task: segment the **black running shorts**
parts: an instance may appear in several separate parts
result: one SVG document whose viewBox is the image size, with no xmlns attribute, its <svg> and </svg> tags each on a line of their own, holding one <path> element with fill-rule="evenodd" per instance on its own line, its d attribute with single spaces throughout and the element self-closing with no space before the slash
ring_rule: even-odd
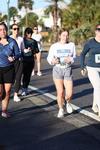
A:
<svg viewBox="0 0 100 150">
<path fill-rule="evenodd" d="M 0 84 L 9 83 L 13 83 L 14 81 L 15 74 L 15 70 L 14 65 L 10 65 L 12 66 L 2 67 L 0 67 Z"/>
</svg>

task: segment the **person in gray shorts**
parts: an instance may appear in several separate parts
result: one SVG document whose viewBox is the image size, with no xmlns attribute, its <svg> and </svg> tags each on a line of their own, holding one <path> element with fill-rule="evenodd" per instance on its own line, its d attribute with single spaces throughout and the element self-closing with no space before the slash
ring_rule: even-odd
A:
<svg viewBox="0 0 100 150">
<path fill-rule="evenodd" d="M 57 79 L 66 80 L 72 80 L 72 68 L 70 67 L 66 68 L 62 68 L 58 67 L 55 66 L 53 69 L 53 79 Z"/>
<path fill-rule="evenodd" d="M 63 28 L 59 32 L 58 38 L 59 36 L 59 41 L 51 45 L 47 58 L 48 63 L 51 65 L 53 65 L 53 78 L 54 82 L 57 92 L 57 101 L 59 109 L 57 117 L 60 118 L 64 116 L 64 110 L 63 108 L 65 98 L 67 102 L 66 104 L 66 108 L 68 113 L 72 113 L 73 111 L 73 110 L 72 106 L 70 102 L 72 98 L 73 90 L 73 85 L 72 70 L 71 66 L 74 62 L 74 60 L 76 56 L 75 45 L 74 43 L 69 41 L 69 31 Z"/>
</svg>

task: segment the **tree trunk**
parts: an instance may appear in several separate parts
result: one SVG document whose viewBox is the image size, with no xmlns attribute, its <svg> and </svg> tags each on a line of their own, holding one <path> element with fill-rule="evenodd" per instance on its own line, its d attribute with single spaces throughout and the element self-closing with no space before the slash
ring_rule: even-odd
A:
<svg viewBox="0 0 100 150">
<path fill-rule="evenodd" d="M 57 42 L 58 38 L 58 29 L 57 25 L 58 17 L 58 3 L 57 5 L 58 0 L 55 0 L 54 9 L 53 19 L 54 23 L 53 28 L 54 33 L 53 40 L 55 42 Z"/>
</svg>

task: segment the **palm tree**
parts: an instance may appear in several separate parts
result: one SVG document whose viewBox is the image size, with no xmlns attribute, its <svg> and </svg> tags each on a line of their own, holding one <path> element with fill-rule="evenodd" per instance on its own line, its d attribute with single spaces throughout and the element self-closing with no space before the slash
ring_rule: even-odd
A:
<svg viewBox="0 0 100 150">
<path fill-rule="evenodd" d="M 34 1 L 32 0 L 18 0 L 18 7 L 20 10 L 23 6 L 25 8 L 26 12 L 26 24 L 25 22 L 26 28 L 28 26 L 28 22 L 27 9 L 33 10 L 32 9 L 32 5 L 33 7 Z"/>
<path fill-rule="evenodd" d="M 17 16 L 18 16 L 18 10 L 14 7 L 10 7 L 9 10 L 9 19 L 13 18 L 13 22 L 15 22 L 15 21 L 14 17 Z"/>
<path fill-rule="evenodd" d="M 55 40 L 53 41 L 57 41 L 57 29 L 58 31 L 57 27 L 57 23 L 59 15 L 61 11 L 59 10 L 61 10 L 58 5 L 58 2 L 64 2 L 64 0 L 47 0 L 45 1 L 51 3 L 47 9 L 45 9 L 45 14 L 49 14 L 51 12 L 53 19 L 53 29 L 55 33 L 54 32 L 55 38 L 54 36 Z"/>
<path fill-rule="evenodd" d="M 5 21 L 7 21 L 7 15 L 2 15 L 2 13 L 0 13 L 0 22 Z"/>
<path fill-rule="evenodd" d="M 32 9 L 32 5 L 33 7 L 34 1 L 32 0 L 18 0 L 18 8 L 21 9 L 22 7 L 29 8 L 31 11 Z"/>
<path fill-rule="evenodd" d="M 91 31 L 94 31 L 95 24 L 99 23 L 100 19 L 100 14 L 99 10 L 100 10 L 99 0 L 92 0 L 94 1 L 88 0 L 81 0 L 83 1 L 76 0 L 72 0 L 70 4 L 69 4 L 67 9 L 66 10 L 65 12 L 64 10 L 63 17 L 63 22 L 64 26 L 68 26 L 71 29 L 76 40 L 78 42 L 82 41 L 83 42 L 88 38 L 93 36 L 93 32 Z"/>
<path fill-rule="evenodd" d="M 29 12 L 28 14 L 27 12 L 27 17 L 28 21 L 27 19 L 28 23 L 28 26 L 32 28 L 35 26 L 37 26 L 37 23 L 38 17 L 35 13 L 31 12 Z M 21 21 L 20 25 L 23 26 L 25 25 L 26 17 L 25 15 L 21 20 Z"/>
</svg>

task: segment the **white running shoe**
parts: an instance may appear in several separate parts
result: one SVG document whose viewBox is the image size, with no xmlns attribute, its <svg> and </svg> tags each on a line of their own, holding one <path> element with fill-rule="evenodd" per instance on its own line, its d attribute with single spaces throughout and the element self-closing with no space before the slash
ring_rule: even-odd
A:
<svg viewBox="0 0 100 150">
<path fill-rule="evenodd" d="M 69 114 L 73 112 L 73 107 L 72 109 L 71 103 L 67 102 L 66 107 L 67 111 Z"/>
<path fill-rule="evenodd" d="M 33 70 L 31 74 L 31 76 L 34 76 L 35 75 L 35 71 Z"/>
<path fill-rule="evenodd" d="M 2 112 L 1 115 L 3 118 L 9 118 L 10 116 L 11 115 L 6 112 Z"/>
<path fill-rule="evenodd" d="M 18 96 L 14 96 L 14 102 L 20 102 L 21 100 Z"/>
<path fill-rule="evenodd" d="M 96 113 L 100 112 L 99 111 L 98 106 L 96 105 L 92 107 L 92 110 Z"/>
<path fill-rule="evenodd" d="M 27 88 L 23 88 L 22 91 L 21 95 L 24 96 L 26 96 L 28 93 L 28 89 Z"/>
<path fill-rule="evenodd" d="M 64 117 L 64 109 L 62 108 L 60 108 L 58 112 L 58 113 L 57 117 L 60 118 Z"/>
<path fill-rule="evenodd" d="M 37 73 L 38 76 L 42 76 L 42 73 L 40 72 Z"/>
<path fill-rule="evenodd" d="M 27 94 L 24 90 L 21 94 L 22 96 L 26 96 Z"/>
</svg>

